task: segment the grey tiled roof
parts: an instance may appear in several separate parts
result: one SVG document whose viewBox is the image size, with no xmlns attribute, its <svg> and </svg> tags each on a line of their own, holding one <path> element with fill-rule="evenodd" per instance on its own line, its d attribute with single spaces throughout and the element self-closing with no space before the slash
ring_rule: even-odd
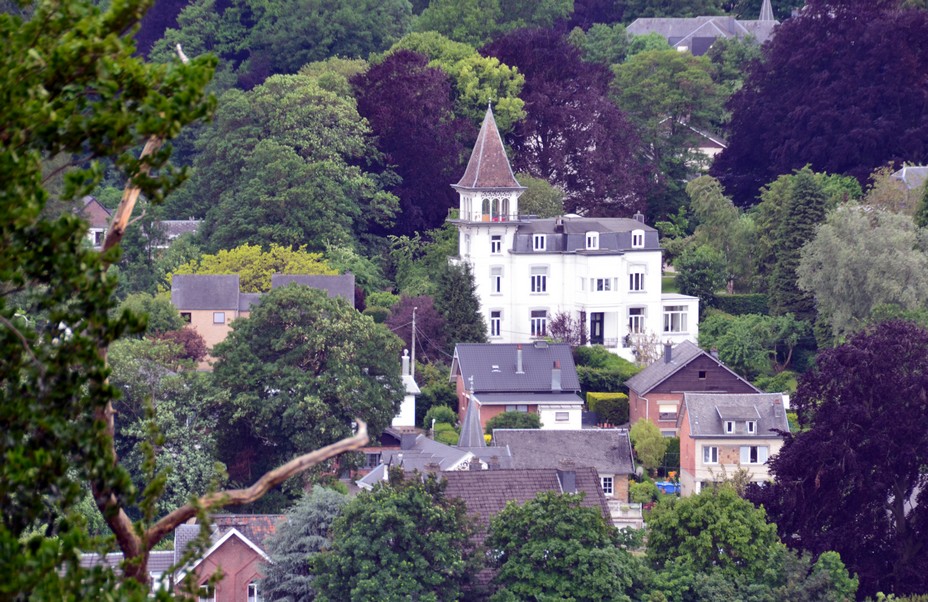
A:
<svg viewBox="0 0 928 602">
<path fill-rule="evenodd" d="M 382 462 L 388 466 L 395 465 L 401 466 L 405 471 L 419 470 L 424 471 L 430 464 L 437 464 L 440 470 L 446 470 L 462 461 L 467 454 L 467 451 L 438 442 L 420 434 L 416 438 L 412 449 L 388 450 L 382 450 Z"/>
<path fill-rule="evenodd" d="M 300 284 L 312 288 L 326 291 L 330 298 L 342 298 L 354 308 L 355 276 L 350 272 L 343 275 L 307 275 L 285 274 L 273 274 L 271 281 L 272 289 L 292 283 Z"/>
<path fill-rule="evenodd" d="M 469 403 L 466 409 L 464 418 L 462 422 L 458 445 L 460 447 L 478 448 L 486 446 L 483 429 L 481 427 L 478 408 L 476 403 Z"/>
<path fill-rule="evenodd" d="M 527 343 L 522 345 L 522 356 L 523 374 L 517 374 L 517 344 L 457 344 L 451 370 L 452 381 L 456 379 L 459 373 L 463 376 L 466 389 L 470 387 L 470 379 L 473 375 L 474 393 L 531 392 L 552 392 L 552 370 L 555 361 L 561 362 L 560 392 L 579 392 L 580 385 L 570 347 L 564 344 L 537 344 Z"/>
<path fill-rule="evenodd" d="M 924 186 L 926 179 L 928 179 L 928 166 L 905 166 L 892 174 L 892 177 L 903 182 L 903 183 L 908 190 L 914 190 Z"/>
<path fill-rule="evenodd" d="M 251 307 L 259 302 L 261 298 L 261 293 L 240 293 L 239 300 L 239 311 L 250 311 Z"/>
<path fill-rule="evenodd" d="M 172 277 L 171 301 L 179 311 L 200 310 L 239 310 L 239 278 L 238 274 L 222 275 L 178 275 Z"/>
<path fill-rule="evenodd" d="M 201 524 L 181 524 L 175 529 L 174 538 L 174 562 L 177 563 L 181 561 L 183 556 L 191 542 L 200 534 Z"/>
<path fill-rule="evenodd" d="M 496 429 L 493 434 L 494 447 L 509 447 L 515 468 L 556 468 L 565 460 L 573 462 L 577 466 L 588 466 L 594 468 L 600 473 L 625 474 L 633 474 L 635 471 L 628 431 L 623 429 L 544 430 L 536 429 Z"/>
<path fill-rule="evenodd" d="M 578 253 L 591 255 L 660 250 L 659 233 L 656 229 L 631 218 L 588 218 L 573 216 L 563 216 L 559 218 L 535 219 L 520 224 L 514 238 L 512 253 L 540 255 L 549 254 Z M 633 230 L 643 230 L 645 237 L 643 249 L 632 249 L 631 236 Z M 599 232 L 599 250 L 586 250 L 586 232 Z M 533 239 L 535 234 L 547 234 L 546 247 L 545 252 L 533 251 Z"/>
<path fill-rule="evenodd" d="M 461 471 L 442 473 L 447 483 L 445 491 L 446 496 L 463 500 L 469 513 L 478 516 L 478 528 L 487 529 L 491 519 L 511 501 L 522 504 L 535 498 L 539 493 L 547 491 L 563 492 L 557 469 L 528 469 Z M 587 467 L 579 467 L 574 470 L 576 477 L 576 491 L 585 494 L 581 506 L 601 509 L 605 518 L 610 516 L 607 503 L 601 489 L 598 475 L 594 469 Z"/>
<path fill-rule="evenodd" d="M 509 189 L 522 187 L 514 177 L 510 164 L 491 109 L 488 108 L 464 174 L 456 186 L 473 189 L 482 188 Z"/>
<path fill-rule="evenodd" d="M 675 47 L 681 45 L 688 46 L 692 54 L 697 55 L 704 54 L 715 39 L 735 37 L 740 38 L 752 36 L 761 44 L 771 37 L 778 22 L 765 20 L 740 20 L 726 16 L 701 16 L 689 18 L 638 18 L 628 26 L 627 31 L 630 35 L 643 35 L 651 33 L 657 33 L 668 40 L 669 45 Z M 694 42 L 702 40 L 700 44 Z"/>
<path fill-rule="evenodd" d="M 788 423 L 782 401 L 782 395 L 778 393 L 735 394 L 685 393 L 683 403 L 684 409 L 680 414 L 680 420 L 688 420 L 692 437 L 732 437 L 743 438 L 747 437 L 768 438 L 778 437 L 773 430 L 789 431 Z M 736 421 L 736 432 L 732 434 L 725 434 L 723 422 L 725 418 Z M 755 420 L 757 429 L 753 435 L 746 432 L 745 420 Z"/>
<path fill-rule="evenodd" d="M 165 551 L 154 551 L 150 552 L 148 564 L 148 569 L 150 573 L 163 573 L 168 571 L 174 564 L 174 552 L 169 550 Z"/>
<path fill-rule="evenodd" d="M 697 357 L 708 354 L 690 341 L 685 341 L 673 347 L 670 362 L 666 363 L 663 355 L 640 372 L 627 380 L 626 385 L 640 395 L 645 394 Z"/>
</svg>

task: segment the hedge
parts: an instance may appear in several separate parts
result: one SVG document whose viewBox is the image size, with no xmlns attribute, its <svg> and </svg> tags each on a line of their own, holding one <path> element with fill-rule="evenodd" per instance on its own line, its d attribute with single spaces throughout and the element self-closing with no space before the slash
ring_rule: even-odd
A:
<svg viewBox="0 0 928 602">
<path fill-rule="evenodd" d="M 588 409 L 596 414 L 599 423 L 606 423 L 614 425 L 619 425 L 627 423 L 629 419 L 629 403 L 628 396 L 623 393 L 605 393 L 589 392 L 586 396 L 586 400 Z"/>
<path fill-rule="evenodd" d="M 744 294 L 722 295 L 716 296 L 712 306 L 726 313 L 734 315 L 754 314 L 769 315 L 768 295 L 764 294 Z"/>
</svg>

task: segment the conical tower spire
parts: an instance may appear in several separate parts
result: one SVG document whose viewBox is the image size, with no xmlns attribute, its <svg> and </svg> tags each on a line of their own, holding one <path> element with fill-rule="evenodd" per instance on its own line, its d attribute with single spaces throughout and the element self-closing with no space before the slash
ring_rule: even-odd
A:
<svg viewBox="0 0 928 602">
<path fill-rule="evenodd" d="M 456 187 L 475 189 L 486 188 L 522 188 L 515 178 L 510 165 L 491 107 L 489 105 L 465 172 Z"/>
<path fill-rule="evenodd" d="M 477 406 L 477 402 L 470 398 L 466 409 L 464 418 L 462 422 L 458 445 L 460 447 L 472 448 L 477 447 L 486 447 L 486 443 L 481 426 L 479 416 L 479 410 L 474 406 Z"/>
<path fill-rule="evenodd" d="M 774 14 L 772 9 L 771 0 L 763 0 L 759 18 L 760 21 L 774 21 L 775 19 Z"/>
</svg>

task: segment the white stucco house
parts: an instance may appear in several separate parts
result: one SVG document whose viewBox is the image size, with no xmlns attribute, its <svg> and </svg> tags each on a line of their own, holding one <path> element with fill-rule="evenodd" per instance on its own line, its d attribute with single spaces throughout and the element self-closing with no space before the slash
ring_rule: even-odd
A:
<svg viewBox="0 0 928 602">
<path fill-rule="evenodd" d="M 698 333 L 698 298 L 675 294 L 661 294 L 662 251 L 657 230 L 645 224 L 640 213 L 633 218 L 589 218 L 570 214 L 545 220 L 519 214 L 519 198 L 524 190 L 514 176 L 492 113 L 488 110 L 463 177 L 453 186 L 460 196 L 458 216 L 450 220 L 459 230 L 459 256 L 454 260 L 468 263 L 472 269 L 482 310 L 491 343 L 517 343 L 547 337 L 552 318 L 564 313 L 584 326 L 582 342 L 603 345 L 629 360 L 634 360 L 637 345 L 696 341 Z"/>
</svg>

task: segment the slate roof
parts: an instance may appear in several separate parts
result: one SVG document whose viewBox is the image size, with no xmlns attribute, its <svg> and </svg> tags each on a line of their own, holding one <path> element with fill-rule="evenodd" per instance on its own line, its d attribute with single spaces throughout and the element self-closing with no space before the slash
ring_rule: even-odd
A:
<svg viewBox="0 0 928 602">
<path fill-rule="evenodd" d="M 455 187 L 474 189 L 486 188 L 499 189 L 523 189 L 514 176 L 500 135 L 491 108 L 488 107 L 478 136 L 464 174 Z"/>
<path fill-rule="evenodd" d="M 905 166 L 892 174 L 893 178 L 902 181 L 907 190 L 916 190 L 922 187 L 928 179 L 928 166 Z"/>
<path fill-rule="evenodd" d="M 457 344 L 451 368 L 451 381 L 456 381 L 458 374 L 463 376 L 466 389 L 470 387 L 470 379 L 473 375 L 473 389 L 475 393 L 533 392 L 538 393 L 552 393 L 552 371 L 555 360 L 560 363 L 561 372 L 559 393 L 580 391 L 580 384 L 569 345 L 537 342 L 522 344 Z M 516 373 L 517 348 L 521 345 L 523 374 Z"/>
<path fill-rule="evenodd" d="M 640 395 L 645 395 L 651 390 L 666 380 L 695 359 L 701 356 L 709 357 L 721 368 L 748 384 L 752 389 L 756 389 L 722 363 L 690 341 L 684 341 L 672 348 L 671 361 L 666 363 L 664 355 L 643 370 L 626 381 L 626 385 Z"/>
<path fill-rule="evenodd" d="M 536 255 L 555 254 L 612 255 L 621 253 L 660 250 L 659 233 L 656 229 L 632 218 L 587 218 L 576 216 L 563 216 L 558 218 L 534 219 L 521 223 L 515 235 L 512 252 L 516 254 L 531 254 Z M 632 249 L 631 236 L 633 230 L 644 230 L 644 248 Z M 599 232 L 598 250 L 586 250 L 586 232 Z M 533 239 L 536 234 L 546 234 L 546 251 L 534 251 Z"/>
<path fill-rule="evenodd" d="M 238 274 L 222 275 L 178 275 L 172 277 L 171 301 L 179 311 L 202 310 L 239 310 L 240 304 L 240 280 Z"/>
<path fill-rule="evenodd" d="M 701 16 L 689 18 L 638 18 L 628 26 L 627 31 L 630 35 L 643 35 L 656 32 L 666 39 L 671 47 L 687 46 L 692 54 L 698 56 L 706 53 L 717 38 L 741 38 L 752 36 L 761 44 L 772 37 L 778 22 L 772 19 L 772 11 L 761 10 L 761 20 L 741 20 L 728 16 Z"/>
<path fill-rule="evenodd" d="M 382 450 L 382 462 L 388 466 L 396 465 L 401 467 L 406 471 L 420 470 L 425 471 L 427 466 L 437 464 L 440 470 L 447 470 L 461 463 L 468 455 L 467 451 L 438 442 L 419 433 L 416 438 L 412 448 L 395 450 Z"/>
<path fill-rule="evenodd" d="M 556 468 L 538 469 L 485 470 L 477 471 L 455 471 L 441 474 L 447 483 L 445 491 L 446 496 L 463 500 L 469 513 L 478 517 L 478 539 L 482 540 L 491 519 L 511 501 L 522 504 L 535 498 L 539 493 L 547 491 L 564 492 Z M 574 469 L 576 477 L 576 491 L 585 494 L 581 506 L 599 508 L 608 520 L 610 514 L 607 502 L 601 489 L 598 475 L 594 469 L 589 467 L 578 467 Z"/>
<path fill-rule="evenodd" d="M 779 438 L 774 430 L 788 431 L 789 429 L 781 393 L 735 394 L 695 393 L 685 393 L 679 420 L 688 420 L 692 438 L 708 437 L 717 438 L 743 438 L 756 437 L 760 439 Z M 736 420 L 736 432 L 732 434 L 724 433 L 724 419 Z M 750 434 L 746 432 L 744 420 L 756 420 L 756 434 Z"/>
<path fill-rule="evenodd" d="M 239 311 L 250 311 L 252 306 L 258 304 L 261 298 L 261 293 L 240 293 L 239 298 Z"/>
<path fill-rule="evenodd" d="M 494 446 L 507 447 L 512 455 L 514 468 L 533 469 L 538 468 L 556 468 L 564 461 L 571 461 L 577 466 L 589 466 L 604 474 L 633 474 L 635 471 L 628 431 L 624 429 L 541 430 L 537 429 L 496 429 L 493 434 Z"/>
<path fill-rule="evenodd" d="M 478 408 L 478 404 L 474 403 L 469 403 L 466 409 L 464 418 L 462 422 L 458 443 L 458 447 L 464 447 L 477 448 L 486 447 L 486 443 L 480 421 Z"/>
<path fill-rule="evenodd" d="M 354 308 L 355 276 L 350 272 L 343 275 L 307 275 L 285 274 L 273 274 L 271 280 L 271 287 L 275 288 L 292 283 L 296 283 L 316 289 L 325 290 L 330 298 L 342 298 Z"/>
</svg>

